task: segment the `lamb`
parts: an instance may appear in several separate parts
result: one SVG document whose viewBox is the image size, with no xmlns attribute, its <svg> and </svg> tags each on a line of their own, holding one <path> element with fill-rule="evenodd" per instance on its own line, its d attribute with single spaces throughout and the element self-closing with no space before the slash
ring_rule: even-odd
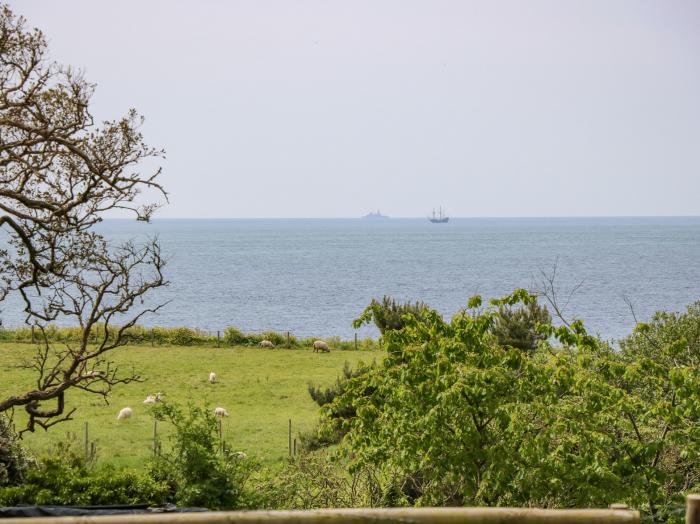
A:
<svg viewBox="0 0 700 524">
<path fill-rule="evenodd" d="M 214 383 L 215 383 L 217 378 L 216 373 L 212 371 L 209 375 L 209 382 L 213 384 Z"/>
<path fill-rule="evenodd" d="M 229 415 L 228 411 L 225 408 L 221 407 L 216 407 L 214 411 L 215 416 L 220 417 L 228 417 Z"/>
<path fill-rule="evenodd" d="M 314 340 L 313 346 L 314 352 L 319 352 L 317 351 L 326 352 L 330 352 L 330 348 L 326 342 L 320 340 L 316 340 L 315 342 Z"/>
<path fill-rule="evenodd" d="M 275 346 L 271 341 L 267 340 L 262 340 L 259 345 L 260 347 L 265 348 L 274 348 Z"/>
<path fill-rule="evenodd" d="M 125 420 L 131 418 L 133 414 L 133 410 L 129 407 L 125 407 L 120 410 L 120 411 L 117 417 L 117 420 Z"/>
</svg>

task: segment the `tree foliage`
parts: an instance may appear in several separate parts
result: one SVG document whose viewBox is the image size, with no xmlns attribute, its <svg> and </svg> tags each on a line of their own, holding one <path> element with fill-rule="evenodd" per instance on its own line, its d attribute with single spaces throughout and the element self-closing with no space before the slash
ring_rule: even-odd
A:
<svg viewBox="0 0 700 524">
<path fill-rule="evenodd" d="M 27 429 L 33 431 L 36 425 L 46 428 L 70 417 L 72 411 L 65 407 L 65 392 L 73 387 L 106 397 L 113 385 L 134 380 L 136 376 L 120 374 L 105 355 L 124 343 L 123 333 L 144 315 L 159 308 L 143 306 L 143 297 L 166 283 L 162 273 L 164 263 L 157 243 L 111 245 L 93 229 L 107 211 L 114 210 L 131 213 L 139 219 L 148 220 L 158 204 L 148 202 L 141 192 L 150 190 L 165 198 L 165 193 L 157 180 L 160 170 L 154 167 L 152 174 L 142 175 L 141 168 L 163 154 L 145 144 L 139 129 L 142 119 L 133 109 L 124 117 L 96 125 L 88 107 L 94 88 L 78 72 L 49 61 L 45 37 L 38 29 L 28 29 L 23 18 L 15 16 L 7 6 L 0 7 L 0 226 L 6 240 L 0 252 L 0 301 L 15 294 L 21 302 L 26 323 L 35 327 L 40 337 L 49 322 L 80 325 L 81 336 L 78 342 L 55 347 L 44 337 L 33 361 L 27 364 L 36 373 L 36 387 L 0 400 L 0 413 L 22 408 L 28 413 Z M 108 336 L 108 324 L 120 322 L 115 336 Z"/>
<path fill-rule="evenodd" d="M 544 325 L 551 324 L 552 319 L 546 307 L 539 304 L 534 300 L 520 307 L 500 306 L 497 311 L 491 330 L 501 345 L 513 347 L 525 351 L 532 351 L 536 349 L 539 342 L 545 339 L 544 335 L 538 330 L 538 325 Z"/>
<path fill-rule="evenodd" d="M 447 322 L 436 311 L 426 311 L 420 318 L 407 316 L 404 328 L 384 334 L 388 358 L 346 384 L 345 391 L 323 410 L 330 414 L 336 405 L 350 404 L 356 409 L 356 417 L 342 421 L 347 432 L 345 443 L 356 468 L 378 465 L 401 474 L 400 496 L 409 504 L 452 505 L 499 505 L 555 507 L 600 507 L 621 500 L 648 513 L 655 522 L 663 521 L 682 493 L 698 484 L 700 441 L 700 376 L 697 371 L 698 346 L 683 335 L 693 323 L 685 315 L 657 316 L 650 326 L 640 325 L 619 352 L 587 333 L 580 320 L 558 328 L 548 323 L 540 325 L 543 341 L 536 350 L 526 352 L 497 342 L 491 332 L 502 308 L 526 307 L 536 299 L 521 289 L 483 309 L 479 296 Z M 324 424 L 331 426 L 339 422 L 326 416 Z"/>
<path fill-rule="evenodd" d="M 411 316 L 421 318 L 424 312 L 428 309 L 427 305 L 422 302 L 398 302 L 394 299 L 388 296 L 384 296 L 380 302 L 374 299 L 372 301 L 359 318 L 353 321 L 353 326 L 357 328 L 364 324 L 373 322 L 379 330 L 382 335 L 389 331 L 402 329 L 405 325 L 407 317 Z"/>
</svg>

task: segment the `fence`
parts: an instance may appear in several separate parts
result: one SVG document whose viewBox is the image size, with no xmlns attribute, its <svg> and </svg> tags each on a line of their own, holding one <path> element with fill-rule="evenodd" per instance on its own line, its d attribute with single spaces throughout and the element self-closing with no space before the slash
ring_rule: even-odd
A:
<svg viewBox="0 0 700 524">
<path fill-rule="evenodd" d="M 357 332 L 349 339 L 333 336 L 299 337 L 291 330 L 249 329 L 244 332 L 232 326 L 226 327 L 215 331 L 184 327 L 145 327 L 137 325 L 125 331 L 124 339 L 131 344 L 157 346 L 210 346 L 219 348 L 229 346 L 258 346 L 263 339 L 270 339 L 276 347 L 289 348 L 310 347 L 314 340 L 319 339 L 326 340 L 332 348 L 345 350 L 382 349 L 382 337 L 374 339 L 370 337 L 358 338 Z M 50 325 L 43 332 L 33 326 L 13 328 L 4 328 L 0 326 L 0 343 L 28 343 L 33 344 L 42 342 L 45 335 L 50 343 L 78 343 L 82 337 L 81 328 Z M 98 342 L 103 336 L 102 326 L 97 326 L 87 339 L 92 343 Z M 112 334 L 119 326 L 111 326 Z"/>
<path fill-rule="evenodd" d="M 640 524 L 640 512 L 623 509 L 587 509 L 577 510 L 502 508 L 392 508 L 388 509 L 334 509 L 295 511 L 257 511 L 154 514 L 34 518 L 31 522 L 37 524 L 130 524 L 138 523 L 169 524 L 261 523 L 270 524 L 366 524 L 370 523 L 467 524 Z M 6 519 L 7 524 L 27 524 L 26 519 Z M 695 521 L 688 524 L 699 524 Z"/>
<path fill-rule="evenodd" d="M 332 509 L 297 511 L 259 511 L 180 513 L 161 513 L 130 515 L 47 517 L 34 518 L 31 522 L 35 524 L 133 524 L 142 522 L 148 524 L 204 524 L 233 523 L 250 524 L 254 523 L 275 524 L 365 524 L 381 522 L 387 524 L 407 523 L 424 524 L 597 524 L 640 524 L 640 512 L 628 509 L 624 504 L 614 504 L 608 509 L 563 509 L 495 508 L 400 508 L 378 509 Z M 700 524 L 700 495 L 689 495 L 686 500 L 685 524 Z M 26 519 L 3 519 L 8 524 L 26 524 Z"/>
</svg>

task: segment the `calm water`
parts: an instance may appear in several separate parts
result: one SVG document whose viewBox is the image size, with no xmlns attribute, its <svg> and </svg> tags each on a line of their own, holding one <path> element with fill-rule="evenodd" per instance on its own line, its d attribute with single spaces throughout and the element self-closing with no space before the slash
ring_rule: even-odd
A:
<svg viewBox="0 0 700 524">
<path fill-rule="evenodd" d="M 157 297 L 172 302 L 144 325 L 185 325 L 215 331 L 232 324 L 246 330 L 289 330 L 300 336 L 353 336 L 351 322 L 373 298 L 386 294 L 402 299 L 421 299 L 448 316 L 457 311 L 476 292 L 486 297 L 501 296 L 518 287 L 530 287 L 541 268 L 548 271 L 558 259 L 559 283 L 563 293 L 582 280 L 583 284 L 569 303 L 568 314 L 584 319 L 589 330 L 611 339 L 626 335 L 634 323 L 623 297 L 630 297 L 640 318 L 646 318 L 657 309 L 679 310 L 700 297 L 700 218 L 608 218 L 604 219 L 454 219 L 445 225 L 432 225 L 424 219 L 355 220 L 160 220 L 150 224 L 116 220 L 103 223 L 101 231 L 114 240 L 137 239 L 156 234 L 169 261 L 166 274 L 172 284 Z M 8 301 L 2 314 L 6 326 L 18 323 L 20 318 Z M 375 333 L 368 327 L 360 335 Z"/>
</svg>

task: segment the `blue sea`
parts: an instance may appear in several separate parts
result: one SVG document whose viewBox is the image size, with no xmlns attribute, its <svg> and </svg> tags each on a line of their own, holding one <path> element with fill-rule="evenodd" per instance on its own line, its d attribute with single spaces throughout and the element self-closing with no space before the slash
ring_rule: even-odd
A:
<svg viewBox="0 0 700 524">
<path fill-rule="evenodd" d="M 588 330 L 611 340 L 629 334 L 635 323 L 624 297 L 630 300 L 639 319 L 648 319 L 655 310 L 681 310 L 700 298 L 700 217 L 681 218 L 555 218 L 451 219 L 448 224 L 431 224 L 425 219 L 274 219 L 156 220 L 149 224 L 123 220 L 106 220 L 99 229 L 114 242 L 157 235 L 168 262 L 166 274 L 171 286 L 158 291 L 156 299 L 171 302 L 156 315 L 144 319 L 143 325 L 190 326 L 213 332 L 232 325 L 246 331 L 279 330 L 302 336 L 339 336 L 350 339 L 355 333 L 351 323 L 373 299 L 388 295 L 403 300 L 422 300 L 448 317 L 466 305 L 469 296 L 500 297 L 518 287 L 534 288 L 541 272 L 549 273 L 557 264 L 557 283 L 563 300 L 580 283 L 564 311 L 569 318 L 582 318 Z M 21 317 L 11 301 L 4 303 L 2 315 L 5 325 L 19 325 Z M 359 336 L 376 336 L 373 326 L 359 330 Z"/>
</svg>

